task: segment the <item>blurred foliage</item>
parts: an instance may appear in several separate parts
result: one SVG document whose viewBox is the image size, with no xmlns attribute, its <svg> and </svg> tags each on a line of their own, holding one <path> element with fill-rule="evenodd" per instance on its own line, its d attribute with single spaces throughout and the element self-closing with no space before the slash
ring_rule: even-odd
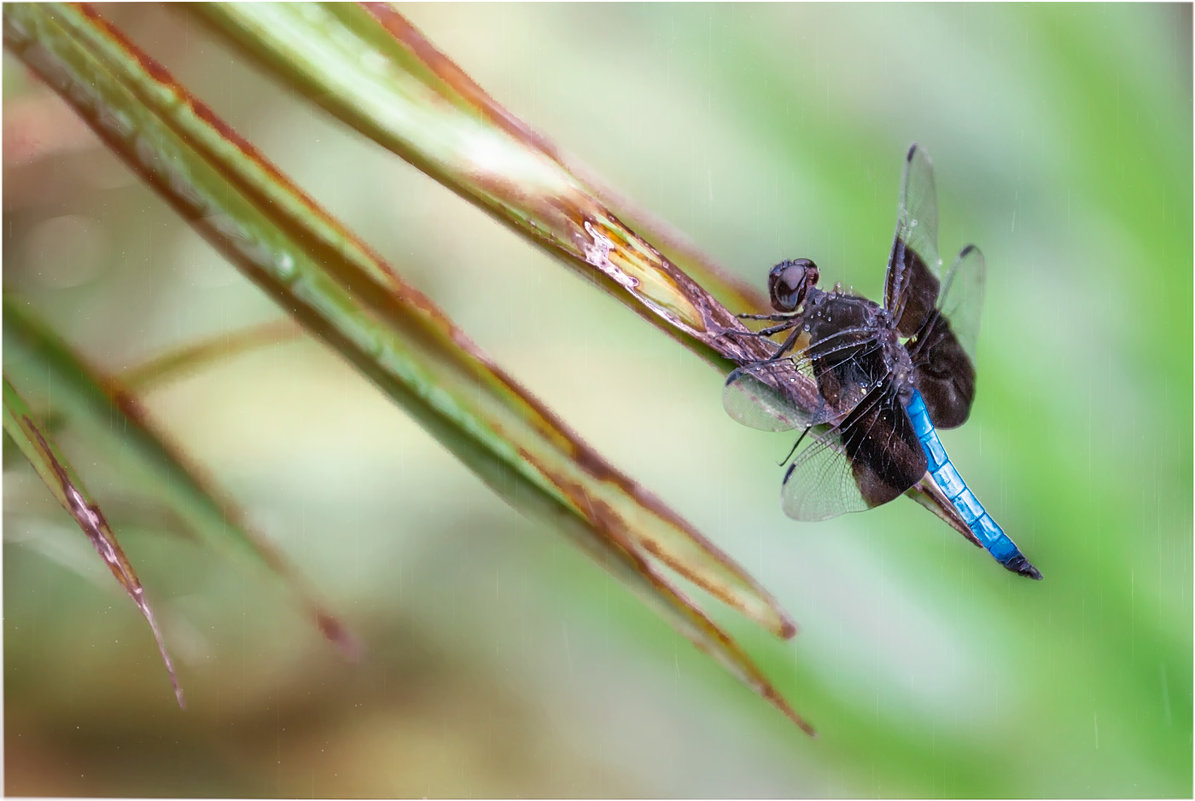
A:
<svg viewBox="0 0 1195 801">
<path fill-rule="evenodd" d="M 573 540 L 648 601 L 693 642 L 812 734 L 736 643 L 660 571 L 667 566 L 784 637 L 796 629 L 752 580 L 682 519 L 589 448 L 490 361 L 426 297 L 401 281 L 394 269 L 304 195 L 148 56 L 129 43 L 91 8 L 68 4 L 13 4 L 4 15 L 4 43 L 72 105 L 92 129 L 203 236 L 287 312 L 341 355 L 515 508 L 546 520 L 559 533 Z M 238 539 L 235 509 L 211 495 L 169 453 L 171 449 L 121 395 L 98 386 L 78 357 L 47 333 L 37 334 L 31 317 L 6 295 L 5 322 L 15 319 L 23 325 L 6 329 L 6 368 L 45 387 L 45 405 L 93 428 L 87 437 L 116 442 L 115 450 L 145 455 L 137 464 L 180 515 L 199 506 L 206 530 L 219 545 L 231 538 L 253 546 L 282 574 L 286 567 L 247 531 Z M 468 182 L 522 186 L 521 156 L 539 157 L 539 147 L 508 141 L 515 155 L 488 161 L 485 176 Z M 557 223 L 540 209 L 560 207 L 551 191 L 528 205 L 530 224 L 543 230 Z M 356 654 L 356 649 L 336 619 L 315 608 L 321 630 Z M 459 120 L 416 128 L 416 138 L 460 136 Z M 255 6 L 300 19 L 324 9 L 323 5 Z M 502 130 L 466 121 L 468 138 L 506 136 Z M 431 97 L 409 109 L 425 116 L 439 114 L 442 102 Z M 419 38 L 406 22 L 394 15 L 409 38 Z M 421 55 L 429 49 L 425 39 L 410 48 Z"/>
<path fill-rule="evenodd" d="M 248 353 L 149 394 L 145 404 L 328 594 L 372 650 L 365 665 L 345 668 L 284 602 L 188 542 L 167 538 L 135 503 L 121 513 L 122 542 L 148 587 L 188 693 L 189 711 L 173 711 L 155 655 L 122 648 L 140 624 L 101 574 L 28 469 L 6 469 L 4 582 L 7 793 L 96 795 L 633 795 L 1190 796 L 1192 789 L 1192 211 L 1190 6 L 1172 5 L 686 5 L 415 6 L 403 13 L 495 97 L 627 195 L 690 234 L 704 251 L 752 281 L 783 257 L 814 257 L 825 278 L 879 296 L 905 147 L 918 140 L 935 158 L 945 254 L 973 240 L 990 265 L 972 420 L 943 440 L 974 491 L 1047 577 L 1041 585 L 1015 579 L 911 503 L 821 524 L 795 524 L 779 511 L 777 461 L 792 442 L 739 427 L 721 412 L 719 375 L 446 190 L 275 86 L 205 30 L 163 9 L 102 10 L 370 244 L 412 266 L 409 278 L 600 451 L 680 510 L 778 595 L 803 632 L 787 645 L 728 619 L 822 736 L 811 742 L 725 676 L 577 553 L 514 513 L 336 358 L 309 341 Z M 28 298 L 96 364 L 113 372 L 201 337 L 278 317 L 272 306 L 68 117 L 6 56 L 4 139 L 5 284 Z M 116 474 L 87 481 L 94 494 L 130 495 Z"/>
</svg>

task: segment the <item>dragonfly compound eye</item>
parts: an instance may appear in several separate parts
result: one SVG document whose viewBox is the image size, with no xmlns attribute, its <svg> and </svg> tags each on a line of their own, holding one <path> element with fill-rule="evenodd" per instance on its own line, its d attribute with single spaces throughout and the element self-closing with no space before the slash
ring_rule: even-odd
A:
<svg viewBox="0 0 1195 801">
<path fill-rule="evenodd" d="M 768 284 L 771 303 L 776 310 L 782 312 L 793 312 L 800 306 L 809 288 L 816 284 L 819 276 L 818 268 L 811 259 L 787 260 L 775 266 L 770 272 Z"/>
</svg>

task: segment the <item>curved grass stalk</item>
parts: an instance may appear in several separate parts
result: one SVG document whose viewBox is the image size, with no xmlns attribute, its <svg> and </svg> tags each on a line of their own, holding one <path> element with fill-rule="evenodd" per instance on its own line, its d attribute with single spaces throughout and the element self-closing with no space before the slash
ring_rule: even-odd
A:
<svg viewBox="0 0 1195 801">
<path fill-rule="evenodd" d="M 290 319 L 281 319 L 253 326 L 229 333 L 225 333 L 173 349 L 121 373 L 118 380 L 130 392 L 143 393 L 178 376 L 201 368 L 207 364 L 225 360 L 242 352 L 294 340 L 303 334 L 303 330 Z"/>
<path fill-rule="evenodd" d="M 201 3 L 188 6 L 286 83 L 357 130 L 392 151 L 599 285 L 615 298 L 725 374 L 738 365 L 772 356 L 776 345 L 770 340 L 752 336 L 725 304 L 744 310 L 762 310 L 766 304 L 757 291 L 721 270 L 678 235 L 646 213 L 621 207 L 613 210 L 601 199 L 614 194 L 583 179 L 589 172 L 498 103 L 391 6 L 380 3 Z M 970 540 L 969 528 L 927 475 L 906 493 Z M 821 398 L 812 379 L 795 371 L 777 370 L 776 391 L 801 409 L 817 409 Z M 654 230 L 685 269 L 665 257 L 659 249 L 622 220 L 637 220 Z"/>
</svg>

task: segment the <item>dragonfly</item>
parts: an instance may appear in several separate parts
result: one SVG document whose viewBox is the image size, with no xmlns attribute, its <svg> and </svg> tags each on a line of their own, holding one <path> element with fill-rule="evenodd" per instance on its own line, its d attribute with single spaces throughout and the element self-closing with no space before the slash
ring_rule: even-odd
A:
<svg viewBox="0 0 1195 801">
<path fill-rule="evenodd" d="M 804 521 L 817 521 L 886 504 L 929 476 L 966 524 L 974 541 L 1008 570 L 1038 580 L 1043 577 L 974 496 L 948 457 L 936 430 L 958 427 L 968 419 L 975 393 L 974 357 L 986 271 L 985 260 L 974 244 L 963 248 L 943 278 L 937 245 L 938 215 L 932 161 L 916 143 L 907 152 L 900 194 L 897 225 L 887 268 L 882 305 L 835 287 L 831 292 L 818 289 L 819 269 L 811 259 L 785 260 L 770 270 L 767 289 L 775 313 L 738 315 L 774 323 L 759 331 L 739 334 L 764 338 L 787 333 L 772 357 L 742 365 L 728 376 L 723 395 L 725 409 L 740 423 L 769 432 L 803 430 L 788 457 L 782 485 L 782 506 L 787 516 Z M 816 399 L 795 401 L 792 385 L 816 383 Z M 797 453 L 797 448 L 812 432 L 807 445 Z"/>
</svg>

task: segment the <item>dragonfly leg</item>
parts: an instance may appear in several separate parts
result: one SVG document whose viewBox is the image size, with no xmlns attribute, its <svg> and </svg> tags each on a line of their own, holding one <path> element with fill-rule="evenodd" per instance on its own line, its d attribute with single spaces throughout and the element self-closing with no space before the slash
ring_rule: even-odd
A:
<svg viewBox="0 0 1195 801">
<path fill-rule="evenodd" d="M 782 466 L 790 460 L 805 437 L 813 427 L 812 424 L 806 426 L 786 456 L 777 466 Z M 824 400 L 822 405 L 824 406 Z"/>
<path fill-rule="evenodd" d="M 725 336 L 729 336 L 733 335 L 752 338 L 766 338 L 782 331 L 787 330 L 795 325 L 791 320 L 783 323 L 756 331 L 732 329 L 723 329 L 720 335 Z"/>
<path fill-rule="evenodd" d="M 759 336 L 771 336 L 777 333 L 793 328 L 796 324 L 796 322 L 791 321 L 777 325 L 765 328 L 755 332 Z"/>
<path fill-rule="evenodd" d="M 745 330 L 731 329 L 727 328 L 719 332 L 718 336 L 723 337 L 729 337 L 734 336 L 746 338 L 757 338 L 763 335 L 759 332 Z"/>
<path fill-rule="evenodd" d="M 766 364 L 772 362 L 779 360 L 784 354 L 791 349 L 802 332 L 802 328 L 798 327 L 793 327 L 792 331 L 772 356 L 762 362 Z"/>
<path fill-rule="evenodd" d="M 792 318 L 792 313 L 778 313 L 764 314 L 744 313 L 738 313 L 735 316 L 741 319 L 763 320 L 776 321 L 786 320 Z"/>
<path fill-rule="evenodd" d="M 755 331 L 731 329 L 723 329 L 718 336 L 737 336 L 749 338 L 766 338 L 786 330 L 793 329 L 785 341 L 773 355 L 762 362 L 766 363 L 777 360 L 785 352 L 790 349 L 800 334 L 802 329 L 796 327 L 799 322 L 792 318 L 787 318 L 783 323 Z"/>
</svg>

